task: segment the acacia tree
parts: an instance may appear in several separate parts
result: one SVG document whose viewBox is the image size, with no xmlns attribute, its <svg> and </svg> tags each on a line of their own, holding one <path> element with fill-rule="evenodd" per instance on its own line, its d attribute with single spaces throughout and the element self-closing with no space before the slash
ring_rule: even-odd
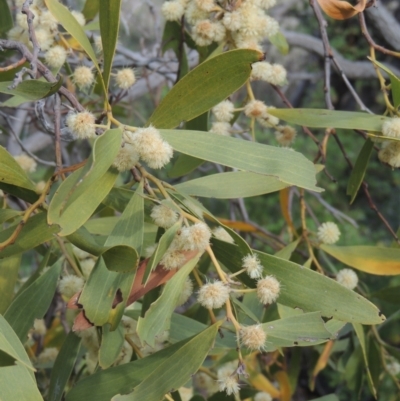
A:
<svg viewBox="0 0 400 401">
<path fill-rule="evenodd" d="M 137 84 L 137 71 L 117 60 L 119 55 L 132 56 L 132 51 L 117 44 L 121 12 L 121 0 L 86 1 L 83 12 L 71 10 L 56 0 L 18 0 L 10 4 L 0 1 L 1 31 L 8 34 L 1 42 L 0 92 L 7 95 L 1 113 L 9 143 L 0 149 L 0 186 L 2 199 L 0 245 L 0 361 L 0 400 L 203 400 L 288 400 L 303 387 L 298 374 L 308 371 L 308 388 L 314 390 L 320 372 L 329 365 L 338 384 L 346 374 L 348 387 L 356 394 L 377 396 L 377 389 L 399 389 L 399 349 L 379 333 L 385 315 L 368 299 L 376 288 L 367 275 L 399 275 L 399 238 L 375 204 L 364 179 L 370 157 L 376 150 L 383 169 L 400 167 L 400 85 L 396 74 L 375 59 L 375 49 L 396 57 L 400 54 L 375 44 L 368 33 L 363 14 L 366 0 L 354 6 L 339 0 L 318 0 L 322 8 L 331 18 L 342 19 L 359 15 L 361 27 L 371 47 L 371 56 L 384 96 L 386 110 L 383 115 L 370 114 L 347 78 L 330 46 L 323 16 L 317 3 L 310 1 L 321 30 L 325 59 L 325 109 L 292 109 L 281 87 L 288 84 L 285 67 L 268 61 L 262 51 L 265 38 L 285 54 L 288 45 L 277 21 L 268 14 L 275 0 L 252 1 L 174 0 L 161 5 L 166 21 L 161 52 L 173 51 L 176 59 L 168 62 L 166 56 L 145 62 L 147 69 L 156 68 L 170 84 L 144 122 L 124 100 Z M 335 140 L 352 169 L 346 189 L 352 203 L 361 189 L 393 239 L 393 246 L 336 245 L 342 233 L 332 220 L 318 225 L 309 199 L 317 198 L 335 217 L 344 215 L 322 200 L 324 188 L 317 185 L 317 175 L 332 176 L 324 169 L 329 140 Z M 249 219 L 244 199 L 278 191 L 285 230 L 279 236 Z M 331 62 L 336 66 L 363 112 L 334 111 L 330 92 Z M 353 166 L 335 129 L 353 130 L 366 140 Z M 253 89 L 261 82 L 268 82 L 289 108 L 276 108 L 256 98 Z M 316 145 L 317 153 L 313 161 L 291 148 L 297 129 L 287 123 L 302 126 L 302 134 Z M 396 302 L 397 288 L 388 280 L 374 298 Z M 27 145 L 31 134 L 53 148 L 40 157 Z M 214 210 L 211 198 L 223 199 L 231 205 L 229 219 Z M 278 146 L 258 142 L 260 129 L 274 133 Z M 326 128 L 321 137 L 309 128 Z M 155 83 L 142 72 L 149 89 Z M 338 400 L 333 390 L 324 400 Z M 391 79 L 388 87 L 383 72 Z M 199 63 L 193 68 L 193 54 Z M 348 266 L 363 272 L 359 276 Z M 399 322 L 396 313 L 390 319 Z"/>
</svg>

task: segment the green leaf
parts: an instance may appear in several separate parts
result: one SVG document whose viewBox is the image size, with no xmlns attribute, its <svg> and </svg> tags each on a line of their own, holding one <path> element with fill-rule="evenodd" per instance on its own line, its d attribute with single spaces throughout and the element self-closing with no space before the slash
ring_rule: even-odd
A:
<svg viewBox="0 0 400 401">
<path fill-rule="evenodd" d="M 28 369 L 32 372 L 35 370 L 27 354 L 23 345 L 17 335 L 13 329 L 4 317 L 0 314 L 0 367 L 0 372 L 4 371 L 1 367 L 13 365 L 14 361 L 18 361 L 23 367 Z M 9 363 L 5 364 L 6 360 L 2 354 L 5 353 L 9 358 Z"/>
<path fill-rule="evenodd" d="M 5 148 L 0 146 L 0 183 L 12 184 L 11 185 L 28 189 L 35 192 L 35 188 L 33 184 L 30 180 L 25 172 L 19 165 L 14 158 L 9 154 Z"/>
<path fill-rule="evenodd" d="M 139 254 L 135 249 L 130 246 L 122 245 L 114 246 L 106 250 L 102 255 L 103 258 L 108 270 L 119 273 L 128 273 L 135 272 L 138 265 L 139 259 Z"/>
<path fill-rule="evenodd" d="M 55 18 L 64 28 L 81 46 L 85 51 L 101 75 L 101 70 L 97 61 L 96 55 L 83 29 L 75 18 L 67 8 L 57 0 L 45 0 L 46 5 L 52 14 Z M 103 79 L 101 77 L 102 84 L 104 85 Z"/>
<path fill-rule="evenodd" d="M 49 389 L 48 394 L 48 401 L 61 401 L 65 387 L 73 370 L 75 364 L 80 351 L 81 343 L 81 338 L 71 331 L 70 330 L 58 354 L 51 372 Z"/>
<path fill-rule="evenodd" d="M 353 291 L 346 289 L 334 280 L 296 264 L 258 251 L 252 251 L 258 255 L 261 263 L 264 267 L 264 274 L 270 274 L 275 276 L 281 284 L 281 292 L 278 299 L 278 303 L 295 308 L 300 308 L 307 312 L 319 311 L 325 317 L 332 317 L 338 320 L 368 324 L 380 324 L 386 319 L 381 312 L 372 303 Z M 222 241 L 213 241 L 213 249 L 217 257 L 230 271 L 235 272 L 241 268 L 241 261 L 237 247 Z"/>
<path fill-rule="evenodd" d="M 15 286 L 17 282 L 18 278 L 18 274 L 21 261 L 21 253 L 7 258 L 1 259 L 0 260 L 0 314 L 4 313 L 9 306 L 13 298 Z"/>
<path fill-rule="evenodd" d="M 23 366 L 17 364 L 17 365 L 1 368 L 1 375 L 0 398 L 1 401 L 14 401 L 18 400 L 29 401 L 44 401 L 39 391 L 34 378 L 28 370 Z"/>
<path fill-rule="evenodd" d="M 377 392 L 372 379 L 371 374 L 369 367 L 368 357 L 367 352 L 367 347 L 366 340 L 364 332 L 363 327 L 361 324 L 357 323 L 353 323 L 353 327 L 359 340 L 362 351 L 365 367 L 366 367 L 368 383 L 371 390 L 376 400 L 377 398 Z"/>
<path fill-rule="evenodd" d="M 215 174 L 188 181 L 174 186 L 178 191 L 187 193 L 193 196 L 208 197 L 212 198 L 227 199 L 256 196 L 278 191 L 288 186 L 288 184 L 283 183 L 274 177 L 243 171 L 239 172 L 230 172 Z"/>
<path fill-rule="evenodd" d="M 121 5 L 121 0 L 102 0 L 100 3 L 99 13 L 100 29 L 104 57 L 103 76 L 105 88 L 107 94 L 109 83 L 111 70 L 117 42 L 119 30 L 120 13 Z"/>
<path fill-rule="evenodd" d="M 165 231 L 165 232 L 161 237 L 156 248 L 149 261 L 146 267 L 145 273 L 143 277 L 142 283 L 146 284 L 149 277 L 151 273 L 159 263 L 160 261 L 171 244 L 178 230 L 181 228 L 182 222 L 181 220 L 175 223 L 175 224 Z"/>
<path fill-rule="evenodd" d="M 82 11 L 82 12 L 85 17 L 86 21 L 89 21 L 95 18 L 95 17 L 99 11 L 99 4 L 100 0 L 86 0 L 84 7 Z"/>
<path fill-rule="evenodd" d="M 96 326 L 103 326 L 107 323 L 111 324 L 111 330 L 115 330 L 122 316 L 132 285 L 134 278 L 136 272 L 123 273 L 119 273 L 108 270 L 104 260 L 100 255 L 91 273 L 79 299 L 79 303 L 82 305 L 85 312 L 85 316 Z M 118 292 L 120 295 L 120 302 L 114 306 L 114 301 Z"/>
<path fill-rule="evenodd" d="M 46 82 L 39 80 L 26 80 L 22 82 L 14 89 L 8 89 L 13 83 L 12 81 L 6 82 L 0 82 L 0 92 L 7 94 L 20 96 L 25 99 L 25 102 L 29 101 L 33 101 L 38 100 L 50 96 L 58 91 L 62 84 L 62 77 L 56 82 Z"/>
<path fill-rule="evenodd" d="M 73 233 L 75 231 L 85 223 L 95 211 L 97 207 L 110 191 L 114 184 L 118 176 L 118 172 L 113 169 L 108 171 L 95 182 L 88 186 L 83 187 L 87 190 L 87 196 L 84 195 L 79 198 L 60 214 L 60 208 L 56 208 L 63 205 L 54 203 L 52 208 L 52 202 L 56 199 L 61 202 L 64 200 L 61 197 L 62 194 L 68 193 L 71 188 L 76 181 L 77 175 L 72 174 L 61 184 L 60 189 L 63 185 L 62 192 L 57 193 L 53 198 L 49 208 L 49 224 L 56 224 L 60 226 L 61 230 L 59 234 L 61 236 L 66 236 Z"/>
<path fill-rule="evenodd" d="M 35 191 L 26 189 L 24 188 L 9 184 L 5 184 L 1 182 L 0 183 L 0 189 L 9 194 L 26 201 L 30 203 L 34 203 L 38 200 L 39 196 Z"/>
<path fill-rule="evenodd" d="M 169 49 L 173 50 L 179 62 L 179 80 L 188 73 L 189 69 L 185 48 L 183 44 L 185 34 L 180 23 L 176 21 L 166 21 L 163 34 L 162 41 L 162 52 L 165 53 Z"/>
<path fill-rule="evenodd" d="M 400 304 L 400 297 L 397 295 L 400 294 L 400 285 L 396 285 L 398 286 L 388 287 L 384 288 L 378 291 L 371 294 L 371 297 L 376 298 L 377 298 L 386 302 L 387 302 L 398 305 Z"/>
<path fill-rule="evenodd" d="M 373 115 L 361 112 L 356 112 L 340 111 L 320 109 L 270 109 L 269 113 L 289 123 L 318 128 L 328 128 L 333 127 L 339 129 L 356 129 L 370 131 L 381 131 L 383 123 L 388 120 L 388 117 Z"/>
<path fill-rule="evenodd" d="M 10 30 L 13 26 L 13 21 L 12 16 L 10 10 L 8 6 L 7 0 L 0 0 L 0 33 L 4 33 Z"/>
<path fill-rule="evenodd" d="M 109 130 L 95 140 L 91 155 L 84 167 L 71 174 L 60 186 L 55 193 L 50 203 L 48 215 L 48 220 L 49 224 L 57 224 L 61 227 L 61 231 L 59 235 L 64 236 L 71 234 L 84 224 L 90 217 L 101 202 L 111 190 L 119 173 L 113 168 L 109 169 L 115 158 L 120 148 L 122 132 L 119 128 L 113 130 Z"/>
<path fill-rule="evenodd" d="M 7 310 L 4 316 L 14 330 L 21 342 L 25 342 L 27 339 L 28 330 L 33 327 L 35 319 L 43 318 L 53 298 L 57 286 L 57 282 L 62 268 L 62 260 L 59 260 L 45 272 L 34 281 L 34 282 L 15 298 Z"/>
<path fill-rule="evenodd" d="M 282 259 L 289 260 L 292 254 L 297 247 L 300 241 L 300 238 L 290 243 L 283 248 L 276 252 L 274 256 Z"/>
<path fill-rule="evenodd" d="M 369 60 L 386 72 L 389 76 L 391 83 L 391 91 L 393 100 L 393 104 L 396 109 L 400 106 L 400 79 L 387 67 L 383 64 L 375 60 L 371 59 L 371 57 L 368 57 Z"/>
<path fill-rule="evenodd" d="M 216 323 L 205 330 L 190 340 L 166 360 L 159 364 L 150 375 L 145 378 L 139 385 L 134 388 L 132 393 L 125 396 L 118 397 L 120 401 L 160 401 L 166 393 L 176 390 L 187 382 L 197 371 L 208 354 L 214 342 L 220 323 Z"/>
<path fill-rule="evenodd" d="M 396 275 L 400 274 L 400 248 L 390 248 L 370 246 L 344 246 L 322 245 L 319 247 L 327 253 L 343 263 L 354 268 L 371 274 L 380 275 Z"/>
<path fill-rule="evenodd" d="M 2 224 L 7 221 L 11 220 L 15 218 L 20 217 L 23 215 L 23 212 L 12 209 L 0 209 L 0 224 Z"/>
<path fill-rule="evenodd" d="M 140 253 L 143 244 L 144 226 L 144 210 L 143 187 L 143 182 L 141 182 L 134 194 L 129 201 L 118 221 L 106 242 L 104 246 L 125 245 L 130 246 L 136 249 Z"/>
<path fill-rule="evenodd" d="M 277 48 L 280 53 L 284 55 L 288 54 L 289 50 L 289 46 L 286 39 L 284 35 L 279 31 L 278 33 L 274 35 L 269 37 L 268 40 Z"/>
<path fill-rule="evenodd" d="M 117 359 L 124 343 L 124 329 L 120 323 L 115 331 L 110 331 L 111 325 L 107 324 L 102 327 L 102 336 L 100 348 L 99 353 L 99 364 L 101 368 L 106 369 L 112 365 Z"/>
<path fill-rule="evenodd" d="M 270 352 L 280 347 L 307 346 L 319 344 L 328 341 L 333 336 L 326 328 L 319 312 L 311 312 L 285 318 L 262 324 L 263 330 L 267 333 L 266 352 Z"/>
<path fill-rule="evenodd" d="M 199 158 L 230 167 L 251 172 L 274 177 L 279 180 L 284 184 L 291 185 L 296 185 L 300 187 L 318 192 L 322 190 L 314 185 L 316 182 L 314 165 L 300 153 L 286 149 L 219 135 L 207 132 L 176 130 L 160 130 L 161 134 L 168 143 L 177 151 Z M 229 152 L 225 151 L 229 148 Z"/>
<path fill-rule="evenodd" d="M 34 248 L 43 243 L 51 240 L 53 237 L 60 229 L 56 226 L 49 226 L 47 223 L 47 216 L 45 212 L 41 212 L 29 218 L 19 234 L 16 241 L 11 245 L 0 251 L 0 259 L 21 253 Z M 0 232 L 0 243 L 6 240 L 11 236 L 17 226 L 14 225 Z"/>
<path fill-rule="evenodd" d="M 260 60 L 261 55 L 258 51 L 240 49 L 226 52 L 202 63 L 191 71 L 176 84 L 158 106 L 146 124 L 151 124 L 159 128 L 174 128 L 179 125 L 182 121 L 188 121 L 200 115 L 229 96 L 243 85 L 249 77 L 251 72 L 251 64 Z"/>
<path fill-rule="evenodd" d="M 187 277 L 198 262 L 200 255 L 198 255 L 190 260 L 182 267 L 178 271 L 166 284 L 161 295 L 150 307 L 143 318 L 139 318 L 137 326 L 137 333 L 142 343 L 146 342 L 148 344 L 152 347 L 154 347 L 156 336 L 169 329 L 171 316 L 177 304 L 185 283 Z"/>
<path fill-rule="evenodd" d="M 168 173 L 168 177 L 175 178 L 183 176 L 191 172 L 204 163 L 204 160 L 184 154 L 179 154 L 178 158 L 171 169 Z"/>
<path fill-rule="evenodd" d="M 89 232 L 85 227 L 81 227 L 71 235 L 67 236 L 67 239 L 73 244 L 79 248 L 93 255 L 98 256 L 105 251 L 104 243 L 107 237 L 100 237 L 105 239 L 103 242 L 99 241 L 99 236 L 92 236 Z"/>
<path fill-rule="evenodd" d="M 184 340 L 197 334 L 204 330 L 208 327 L 207 325 L 185 316 L 177 313 L 173 313 L 171 319 L 169 342 L 174 343 Z M 215 345 L 211 353 L 218 353 L 235 348 L 237 344 L 235 336 L 232 332 L 224 331 L 223 333 L 223 337 L 217 336 L 215 341 Z"/>
<path fill-rule="evenodd" d="M 98 371 L 94 374 L 82 380 L 67 394 L 66 401 L 109 401 L 115 394 L 126 394 L 130 392 L 147 378 L 151 377 L 154 382 L 154 389 L 151 391 L 157 391 L 158 386 L 158 382 L 154 381 L 155 373 L 159 374 L 175 375 L 175 366 L 181 366 L 181 363 L 186 363 L 187 359 L 193 355 L 198 356 L 197 345 L 201 348 L 207 343 L 211 347 L 218 329 L 218 325 L 213 325 L 198 335 L 175 344 L 156 353 L 147 357 L 119 366 L 110 368 L 103 371 Z M 146 396 L 142 400 L 150 401 L 151 399 Z M 176 356 L 183 360 L 176 362 Z M 195 372 L 184 372 L 190 374 Z M 160 390 L 164 390 L 160 385 Z M 183 349 L 186 353 L 182 354 Z M 189 355 L 187 351 L 191 351 Z"/>
<path fill-rule="evenodd" d="M 364 143 L 364 144 L 357 158 L 356 162 L 352 171 L 349 179 L 346 193 L 351 196 L 350 203 L 351 205 L 355 199 L 364 178 L 368 164 L 374 145 L 370 138 Z"/>
<path fill-rule="evenodd" d="M 179 154 L 178 158 L 172 167 L 168 172 L 168 176 L 172 178 L 176 178 L 187 174 L 191 172 L 199 166 L 204 163 L 204 160 L 183 154 Z M 185 127 L 186 130 L 208 131 L 208 121 L 209 113 L 208 111 L 204 113 L 191 120 L 186 122 Z"/>
</svg>

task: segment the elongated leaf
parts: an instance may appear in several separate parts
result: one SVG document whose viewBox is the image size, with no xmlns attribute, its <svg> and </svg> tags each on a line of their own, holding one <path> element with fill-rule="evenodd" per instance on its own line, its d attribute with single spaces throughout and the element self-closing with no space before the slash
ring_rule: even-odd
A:
<svg viewBox="0 0 400 401">
<path fill-rule="evenodd" d="M 287 54 L 289 50 L 289 46 L 286 39 L 284 35 L 279 31 L 278 33 L 274 35 L 269 37 L 268 40 L 278 49 L 280 53 L 285 55 Z"/>
<path fill-rule="evenodd" d="M 166 284 L 161 295 L 150 307 L 147 311 L 144 317 L 140 317 L 137 326 L 137 332 L 143 344 L 145 342 L 154 348 L 156 336 L 169 329 L 171 316 L 177 304 L 185 283 L 187 277 L 198 262 L 200 255 L 198 255 L 187 262 Z"/>
<path fill-rule="evenodd" d="M 389 76 L 391 83 L 391 89 L 393 101 L 394 108 L 398 108 L 400 104 L 400 79 L 387 67 L 383 64 L 369 57 L 368 57 L 371 62 L 372 62 L 386 72 Z"/>
<path fill-rule="evenodd" d="M 222 199 L 230 199 L 235 198 L 256 196 L 264 194 L 278 191 L 288 186 L 288 184 L 282 183 L 277 178 L 249 172 L 230 172 L 215 174 L 196 179 L 179 184 L 174 187 L 179 191 L 195 196 L 219 198 Z"/>
<path fill-rule="evenodd" d="M 0 189 L 9 194 L 26 201 L 30 203 L 34 203 L 38 200 L 39 196 L 35 191 L 26 189 L 24 188 L 9 184 L 5 184 L 0 182 Z"/>
<path fill-rule="evenodd" d="M 188 121 L 200 115 L 229 96 L 243 85 L 249 77 L 251 72 L 251 63 L 261 60 L 261 55 L 258 51 L 240 49 L 226 52 L 202 63 L 179 81 L 162 101 L 149 119 L 147 124 L 152 124 L 159 128 L 174 128 L 179 125 L 182 121 Z"/>
<path fill-rule="evenodd" d="M 102 256 L 107 267 L 111 271 L 121 273 L 130 273 L 135 271 L 138 265 L 139 259 L 139 255 L 135 249 L 130 246 L 121 245 L 119 246 L 115 246 L 108 249 L 102 254 Z"/>
<path fill-rule="evenodd" d="M 0 92 L 2 93 L 19 96 L 25 99 L 25 101 L 33 101 L 41 99 L 50 96 L 58 91 L 62 84 L 62 77 L 56 82 L 46 82 L 39 80 L 26 80 L 22 82 L 14 89 L 8 89 L 13 83 L 12 81 L 6 82 L 0 82 Z"/>
<path fill-rule="evenodd" d="M 0 224 L 1 224 L 7 221 L 23 215 L 23 212 L 12 209 L 0 209 Z"/>
<path fill-rule="evenodd" d="M 99 72 L 101 72 L 99 65 L 97 61 L 96 55 L 83 29 L 75 18 L 67 8 L 57 0 L 45 0 L 46 5 L 52 14 L 55 18 L 64 28 L 80 45 L 85 51 Z"/>
<path fill-rule="evenodd" d="M 112 331 L 110 329 L 110 325 L 106 324 L 102 329 L 102 338 L 99 353 L 99 365 L 104 369 L 108 368 L 115 362 L 119 355 L 121 350 L 124 343 L 124 330 L 120 323 L 116 330 Z"/>
<path fill-rule="evenodd" d="M 400 297 L 398 296 L 400 293 L 400 285 L 396 285 L 398 286 L 388 287 L 384 288 L 378 291 L 371 294 L 371 297 L 377 298 L 386 302 L 399 305 L 400 303 Z"/>
<path fill-rule="evenodd" d="M 135 272 L 123 273 L 119 273 L 108 270 L 103 257 L 99 257 L 92 271 L 79 299 L 79 303 L 83 306 L 87 319 L 97 326 L 102 326 L 109 322 L 112 325 L 111 330 L 115 330 L 122 316 L 132 285 L 135 276 Z M 118 293 L 119 295 L 119 301 L 115 306 L 114 301 Z"/>
<path fill-rule="evenodd" d="M 319 312 L 313 312 L 298 315 L 262 324 L 262 328 L 267 334 L 267 339 L 266 348 L 267 352 L 275 349 L 279 347 L 304 346 L 314 345 L 328 341 L 332 335 L 326 328 Z"/>
<path fill-rule="evenodd" d="M 82 11 L 83 15 L 84 15 L 86 20 L 93 20 L 99 11 L 99 4 L 100 0 L 86 0 L 84 7 Z"/>
<path fill-rule="evenodd" d="M 4 33 L 11 29 L 13 26 L 13 21 L 10 10 L 7 3 L 7 0 L 0 0 L 0 33 Z"/>
<path fill-rule="evenodd" d="M 104 59 L 103 76 L 106 90 L 108 90 L 110 75 L 117 42 L 119 30 L 120 13 L 121 5 L 121 0 L 100 0 L 99 16 L 101 37 L 102 42 Z"/>
<path fill-rule="evenodd" d="M 367 352 L 367 347 L 366 340 L 363 327 L 362 325 L 357 323 L 353 323 L 353 326 L 355 331 L 361 347 L 365 365 L 367 373 L 367 377 L 370 389 L 371 389 L 376 400 L 377 398 L 377 391 L 374 385 L 369 367 L 369 364 Z"/>
<path fill-rule="evenodd" d="M 328 128 L 330 127 L 346 129 L 357 129 L 371 131 L 381 131 L 382 125 L 388 118 L 383 116 L 373 115 L 361 112 L 353 112 L 317 109 L 270 109 L 269 113 L 289 123 L 318 128 Z"/>
<path fill-rule="evenodd" d="M 35 215 L 29 219 L 22 229 L 17 238 L 16 242 L 0 251 L 0 259 L 21 253 L 34 248 L 39 245 L 45 242 L 50 241 L 59 230 L 57 226 L 49 226 L 47 223 L 47 214 L 43 212 Z M 15 230 L 16 226 L 12 226 L 0 232 L 0 242 L 2 242 L 9 238 Z"/>
<path fill-rule="evenodd" d="M 321 249 L 338 260 L 347 265 L 357 269 L 371 274 L 380 275 L 395 275 L 400 274 L 400 249 L 396 248 L 389 248 L 370 246 L 349 246 L 343 247 L 328 245 L 321 245 Z"/>
<path fill-rule="evenodd" d="M 242 170 L 275 177 L 284 184 L 293 185 L 319 192 L 322 190 L 315 186 L 316 181 L 314 165 L 301 154 L 287 149 L 270 146 L 234 138 L 217 135 L 212 133 L 197 131 L 171 130 L 160 130 L 161 134 L 174 149 L 180 152 L 199 158 Z M 225 151 L 229 148 L 229 152 Z"/>
<path fill-rule="evenodd" d="M 52 266 L 27 288 L 15 298 L 7 310 L 4 316 L 17 335 L 21 342 L 26 342 L 28 332 L 33 326 L 35 319 L 43 318 L 50 304 L 55 292 L 62 265 L 62 261 L 60 260 Z"/>
<path fill-rule="evenodd" d="M 5 148 L 0 146 L 0 181 L 6 184 L 10 184 L 14 186 L 25 188 L 30 190 L 35 191 L 35 188 L 33 184 L 30 180 L 25 172 L 8 152 Z"/>
<path fill-rule="evenodd" d="M 320 311 L 322 316 L 333 317 L 338 320 L 368 324 L 379 324 L 385 320 L 383 314 L 371 303 L 353 291 L 346 289 L 335 281 L 320 274 L 291 262 L 260 252 L 252 251 L 257 254 L 264 268 L 264 274 L 272 274 L 281 282 L 281 291 L 277 302 L 293 308 L 300 308 L 307 312 Z M 241 263 L 236 246 L 213 239 L 213 249 L 217 257 L 230 271 L 235 272 L 241 269 Z"/>
<path fill-rule="evenodd" d="M 95 236 L 91 235 L 87 229 L 82 227 L 66 238 L 73 244 L 79 248 L 93 255 L 97 256 L 104 252 L 107 249 L 103 246 L 108 237 L 103 236 Z"/>
<path fill-rule="evenodd" d="M 145 358 L 119 366 L 102 371 L 98 371 L 94 374 L 82 380 L 67 394 L 66 401 L 109 401 L 115 394 L 126 394 L 130 392 L 148 377 L 153 374 L 158 367 L 164 366 L 165 372 L 171 372 L 172 363 L 168 363 L 178 351 L 182 349 L 189 344 L 193 344 L 193 340 L 199 337 L 195 336 L 171 346 Z M 208 337 L 215 337 L 217 328 L 215 324 L 202 332 L 201 340 L 208 340 Z M 147 397 L 143 398 L 147 401 Z"/>
<path fill-rule="evenodd" d="M 175 163 L 171 169 L 168 173 L 168 177 L 175 178 L 183 176 L 191 172 L 204 163 L 204 160 L 181 153 L 178 157 Z"/>
<path fill-rule="evenodd" d="M 61 215 L 78 199 L 84 195 L 91 197 L 92 196 L 88 190 L 95 183 L 105 175 L 113 162 L 120 148 L 122 133 L 122 129 L 113 129 L 107 131 L 96 139 L 93 146 L 92 152 L 84 167 L 72 174 L 60 185 L 52 199 L 49 211 L 49 222 Z"/>
<path fill-rule="evenodd" d="M 143 244 L 144 226 L 144 210 L 143 187 L 143 183 L 141 182 L 133 196 L 131 198 L 129 202 L 110 235 L 104 246 L 126 245 L 135 248 L 140 253 Z"/>
<path fill-rule="evenodd" d="M 349 179 L 346 193 L 351 196 L 350 203 L 351 205 L 355 199 L 359 189 L 364 179 L 369 160 L 372 153 L 373 147 L 373 143 L 371 139 L 367 139 L 362 148 L 357 158 L 356 162 L 352 171 Z"/>
<path fill-rule="evenodd" d="M 169 340 L 171 343 L 175 343 L 179 341 L 185 340 L 199 333 L 207 328 L 207 325 L 185 316 L 173 312 L 171 319 L 170 333 Z M 237 345 L 235 335 L 231 332 L 223 331 L 224 337 L 217 336 L 215 342 L 215 346 L 211 352 L 214 353 L 224 352 L 228 349 L 234 349 Z"/>
<path fill-rule="evenodd" d="M 177 232 L 180 228 L 182 224 L 181 219 L 168 229 L 166 231 L 161 237 L 158 244 L 147 265 L 145 273 L 143 277 L 143 283 L 145 284 L 149 278 L 151 273 L 156 267 L 172 242 Z"/>
<path fill-rule="evenodd" d="M 51 372 L 49 389 L 48 394 L 48 401 L 60 401 L 62 397 L 65 388 L 75 364 L 80 350 L 81 342 L 81 338 L 71 331 L 68 334 L 58 354 Z"/>
<path fill-rule="evenodd" d="M 23 345 L 17 335 L 4 317 L 0 314 L 0 354 L 3 352 L 10 357 L 10 365 L 13 365 L 16 360 L 23 366 L 33 372 L 34 369 L 28 356 L 25 350 Z M 3 367 L 5 363 L 1 363 L 0 366 Z M 1 358 L 1 362 L 3 362 L 5 358 Z M 1 373 L 3 368 L 0 368 Z"/>
<path fill-rule="evenodd" d="M 179 67 L 178 72 L 179 74 L 178 79 L 180 79 L 188 73 L 189 69 L 185 48 L 183 44 L 185 32 L 184 32 L 180 23 L 176 21 L 166 21 L 163 34 L 162 41 L 162 52 L 165 53 L 169 49 L 173 50 L 179 62 Z"/>
<path fill-rule="evenodd" d="M 118 173 L 115 169 L 110 169 L 96 181 L 89 185 L 85 185 L 86 194 L 82 195 L 72 203 L 70 203 L 68 209 L 62 209 L 64 198 L 62 196 L 68 194 L 77 181 L 80 171 L 77 171 L 66 179 L 57 191 L 52 200 L 49 207 L 49 215 L 48 220 L 49 224 L 55 224 L 60 226 L 61 230 L 59 235 L 64 236 L 70 235 L 84 224 L 91 216 L 101 202 L 110 191 L 117 179 Z M 61 210 L 63 210 L 61 215 Z"/>
<path fill-rule="evenodd" d="M 159 401 L 163 399 L 164 394 L 176 390 L 185 384 L 198 369 L 202 364 L 214 342 L 220 324 L 216 323 L 194 337 L 166 360 L 159 364 L 159 366 L 136 387 L 131 394 L 119 397 L 119 401 L 137 401 L 141 400 L 152 401 Z"/>
<path fill-rule="evenodd" d="M 0 399 L 3 401 L 14 401 L 18 400 L 31 401 L 44 401 L 40 393 L 34 378 L 28 370 L 23 366 L 18 364 L 16 365 L 1 368 L 1 374 Z"/>
<path fill-rule="evenodd" d="M 300 241 L 300 239 L 296 239 L 298 240 L 293 241 L 277 252 L 276 252 L 274 256 L 287 260 L 289 260 L 292 254 L 297 247 Z"/>
<path fill-rule="evenodd" d="M 21 261 L 21 254 L 6 258 L 0 260 L 0 314 L 4 313 L 10 304 L 14 295 L 14 291 L 15 285 L 18 279 L 18 274 Z"/>
<path fill-rule="evenodd" d="M 172 167 L 168 172 L 168 176 L 172 178 L 180 177 L 189 173 L 195 169 L 199 166 L 204 163 L 204 160 L 197 158 L 184 154 L 180 154 Z M 209 112 L 206 112 L 189 121 L 185 125 L 185 130 L 208 131 L 208 124 Z"/>
</svg>

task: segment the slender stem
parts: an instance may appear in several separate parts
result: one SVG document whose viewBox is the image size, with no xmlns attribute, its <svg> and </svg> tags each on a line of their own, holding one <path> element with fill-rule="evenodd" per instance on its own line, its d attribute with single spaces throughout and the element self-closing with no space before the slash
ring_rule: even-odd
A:
<svg viewBox="0 0 400 401">
<path fill-rule="evenodd" d="M 82 273 L 75 262 L 75 261 L 69 254 L 62 239 L 60 237 L 56 236 L 55 237 L 64 255 L 74 272 L 78 277 L 83 277 L 83 275 Z"/>
<path fill-rule="evenodd" d="M 0 251 L 13 244 L 16 240 L 19 234 L 33 212 L 44 202 L 50 187 L 53 182 L 53 178 L 47 181 L 42 193 L 39 197 L 37 201 L 35 202 L 26 210 L 22 219 L 18 224 L 13 232 L 8 239 L 0 243 Z"/>
</svg>

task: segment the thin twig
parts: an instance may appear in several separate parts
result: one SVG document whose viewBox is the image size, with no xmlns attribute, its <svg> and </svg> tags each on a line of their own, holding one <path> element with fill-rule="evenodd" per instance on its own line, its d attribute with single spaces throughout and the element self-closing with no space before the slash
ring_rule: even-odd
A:
<svg viewBox="0 0 400 401">
<path fill-rule="evenodd" d="M 56 171 L 57 171 L 61 170 L 62 166 L 61 142 L 61 100 L 59 95 L 55 93 L 54 112 L 54 120 L 55 142 L 56 165 Z"/>
<path fill-rule="evenodd" d="M 370 35 L 367 28 L 364 13 L 362 12 L 358 14 L 358 15 L 361 31 L 363 35 L 371 47 L 372 47 L 376 50 L 384 54 L 396 57 L 400 57 L 400 53 L 387 49 L 386 48 L 375 43 L 375 42 Z"/>
<path fill-rule="evenodd" d="M 26 62 L 26 58 L 24 57 L 23 57 L 18 61 L 5 67 L 0 67 L 0 73 L 6 72 L 19 67 L 22 65 Z"/>
<path fill-rule="evenodd" d="M 320 28 L 321 38 L 323 43 L 325 63 L 325 79 L 324 77 L 325 84 L 324 88 L 325 96 L 325 100 L 326 104 L 329 109 L 334 109 L 331 98 L 330 89 L 330 78 L 331 70 L 330 72 L 331 61 L 333 62 L 339 74 L 345 83 L 348 89 L 361 110 L 372 114 L 372 112 L 367 108 L 358 95 L 354 89 L 352 85 L 345 74 L 339 63 L 334 56 L 332 49 L 330 45 L 326 29 L 327 24 L 324 18 L 320 8 L 318 4 L 313 0 L 309 0 L 310 4 L 313 9 L 318 22 Z"/>
</svg>

